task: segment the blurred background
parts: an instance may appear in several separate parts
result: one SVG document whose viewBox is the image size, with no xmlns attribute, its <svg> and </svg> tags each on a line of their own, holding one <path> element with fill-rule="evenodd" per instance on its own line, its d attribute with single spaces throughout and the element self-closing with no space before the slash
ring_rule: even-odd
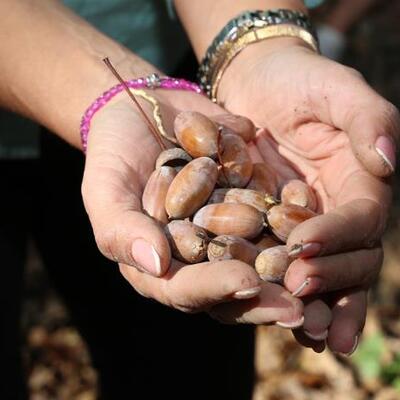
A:
<svg viewBox="0 0 400 400">
<path fill-rule="evenodd" d="M 400 208 L 398 183 L 396 176 L 394 209 L 384 243 L 386 256 L 381 278 L 371 293 L 367 325 L 357 352 L 349 359 L 336 356 L 327 351 L 319 355 L 297 346 L 290 333 L 270 327 L 259 327 L 257 334 L 257 353 L 256 357 L 257 379 L 254 396 L 255 400 L 302 400 L 310 399 L 327 400 L 344 399 L 361 400 L 372 399 L 383 400 L 400 399 L 400 274 L 398 269 L 400 264 L 399 228 Z M 87 348 L 70 319 L 66 308 L 52 287 L 51 280 L 42 267 L 42 263 L 34 247 L 30 246 L 28 267 L 25 273 L 23 292 L 23 354 L 31 400 L 69 399 L 89 400 L 98 398 L 97 374 L 91 363 Z M 340 0 L 327 2 L 314 11 L 314 20 L 317 24 L 323 52 L 333 58 L 358 69 L 377 90 L 396 105 L 400 107 L 400 0 Z"/>
</svg>

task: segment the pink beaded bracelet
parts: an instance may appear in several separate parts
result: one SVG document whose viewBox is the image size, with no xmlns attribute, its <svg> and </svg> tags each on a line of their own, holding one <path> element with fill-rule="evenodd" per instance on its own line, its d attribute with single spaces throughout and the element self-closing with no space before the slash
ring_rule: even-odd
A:
<svg viewBox="0 0 400 400">
<path fill-rule="evenodd" d="M 200 87 L 195 83 L 182 79 L 178 79 L 170 77 L 160 77 L 156 74 L 152 74 L 147 77 L 126 81 L 127 87 L 134 89 L 141 89 L 145 88 L 150 89 L 155 89 L 182 90 L 195 92 L 201 94 L 203 93 Z M 91 121 L 94 115 L 116 95 L 125 89 L 122 84 L 118 84 L 105 92 L 93 102 L 83 115 L 80 126 L 80 133 L 83 150 L 86 154 L 87 146 L 87 142 Z"/>
</svg>

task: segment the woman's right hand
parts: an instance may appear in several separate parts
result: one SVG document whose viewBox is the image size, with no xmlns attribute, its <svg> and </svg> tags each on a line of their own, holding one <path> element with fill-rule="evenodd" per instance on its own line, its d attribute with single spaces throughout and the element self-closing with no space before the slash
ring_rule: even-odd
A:
<svg viewBox="0 0 400 400">
<path fill-rule="evenodd" d="M 141 196 L 147 181 L 154 168 L 155 160 L 161 150 L 130 99 L 123 93 L 107 105 L 93 118 L 88 143 L 86 163 L 82 189 L 85 206 L 90 218 L 99 249 L 107 257 L 119 263 L 121 273 L 140 294 L 186 312 L 208 311 L 214 317 L 226 323 L 243 323 L 266 324 L 278 322 L 285 327 L 292 328 L 303 324 L 303 303 L 279 285 L 261 282 L 253 267 L 236 260 L 186 265 L 171 259 L 168 241 L 159 225 L 142 212 Z M 194 93 L 173 91 L 151 92 L 160 102 L 165 123 L 172 121 L 178 110 L 196 110 L 208 115 L 222 114 L 222 110 L 203 96 Z"/>
</svg>

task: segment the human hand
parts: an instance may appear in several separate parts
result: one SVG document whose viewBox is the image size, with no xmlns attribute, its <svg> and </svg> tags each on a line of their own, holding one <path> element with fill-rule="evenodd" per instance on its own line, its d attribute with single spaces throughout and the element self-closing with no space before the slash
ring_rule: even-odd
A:
<svg viewBox="0 0 400 400">
<path fill-rule="evenodd" d="M 261 159 L 276 169 L 282 184 L 290 179 L 299 177 L 306 180 L 317 192 L 322 214 L 298 226 L 289 237 L 287 246 L 303 245 L 303 251 L 287 271 L 285 283 L 288 290 L 302 296 L 329 293 L 321 296 L 331 307 L 333 319 L 328 332 L 314 331 L 312 337 L 327 336 L 327 342 L 332 351 L 348 354 L 354 349 L 365 320 L 367 290 L 378 275 L 382 260 L 380 241 L 386 221 L 391 195 L 388 185 L 377 178 L 392 175 L 395 165 L 394 139 L 398 134 L 399 120 L 397 110 L 373 91 L 356 72 L 313 53 L 294 39 L 277 39 L 276 47 L 259 43 L 246 49 L 226 71 L 220 86 L 219 99 L 229 111 L 250 117 L 257 125 L 268 129 L 259 132 L 256 142 Z M 302 343 L 320 351 L 325 347 L 321 341 L 312 341 L 299 331 L 295 334 Z"/>
<path fill-rule="evenodd" d="M 120 269 L 123 275 L 139 293 L 157 300 L 162 303 L 186 312 L 209 311 L 212 316 L 224 322 L 231 323 L 239 322 L 260 324 L 280 322 L 285 328 L 302 325 L 303 307 L 301 300 L 293 297 L 281 286 L 261 282 L 253 267 L 235 260 L 184 266 L 181 262 L 171 259 L 169 245 L 162 229 L 155 221 L 142 212 L 141 198 L 147 180 L 154 168 L 155 160 L 161 149 L 132 104 L 124 93 L 101 109 L 92 122 L 88 143 L 86 163 L 82 190 L 85 206 L 90 218 L 98 245 L 104 255 L 120 264 Z M 196 110 L 208 115 L 221 114 L 222 110 L 203 96 L 186 92 L 158 92 L 151 92 L 159 101 L 167 130 L 171 130 L 171 123 L 178 110 Z"/>
</svg>

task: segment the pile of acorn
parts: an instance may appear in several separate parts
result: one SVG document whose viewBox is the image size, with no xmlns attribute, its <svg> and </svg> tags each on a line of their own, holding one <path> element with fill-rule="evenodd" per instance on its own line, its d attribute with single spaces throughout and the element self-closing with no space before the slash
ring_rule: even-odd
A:
<svg viewBox="0 0 400 400">
<path fill-rule="evenodd" d="M 142 199 L 144 211 L 163 226 L 169 241 L 173 257 L 186 263 L 199 263 L 207 259 L 211 261 L 237 259 L 255 267 L 261 279 L 282 284 L 285 273 L 291 261 L 285 244 L 290 233 L 300 223 L 316 215 L 317 201 L 313 189 L 301 180 L 292 180 L 279 187 L 276 176 L 266 164 L 252 162 L 246 143 L 255 139 L 255 125 L 245 117 L 229 115 L 216 116 L 211 119 L 199 113 L 184 111 L 175 118 L 174 126 L 176 147 L 165 150 L 158 157 L 155 168 L 147 183 Z"/>
</svg>

